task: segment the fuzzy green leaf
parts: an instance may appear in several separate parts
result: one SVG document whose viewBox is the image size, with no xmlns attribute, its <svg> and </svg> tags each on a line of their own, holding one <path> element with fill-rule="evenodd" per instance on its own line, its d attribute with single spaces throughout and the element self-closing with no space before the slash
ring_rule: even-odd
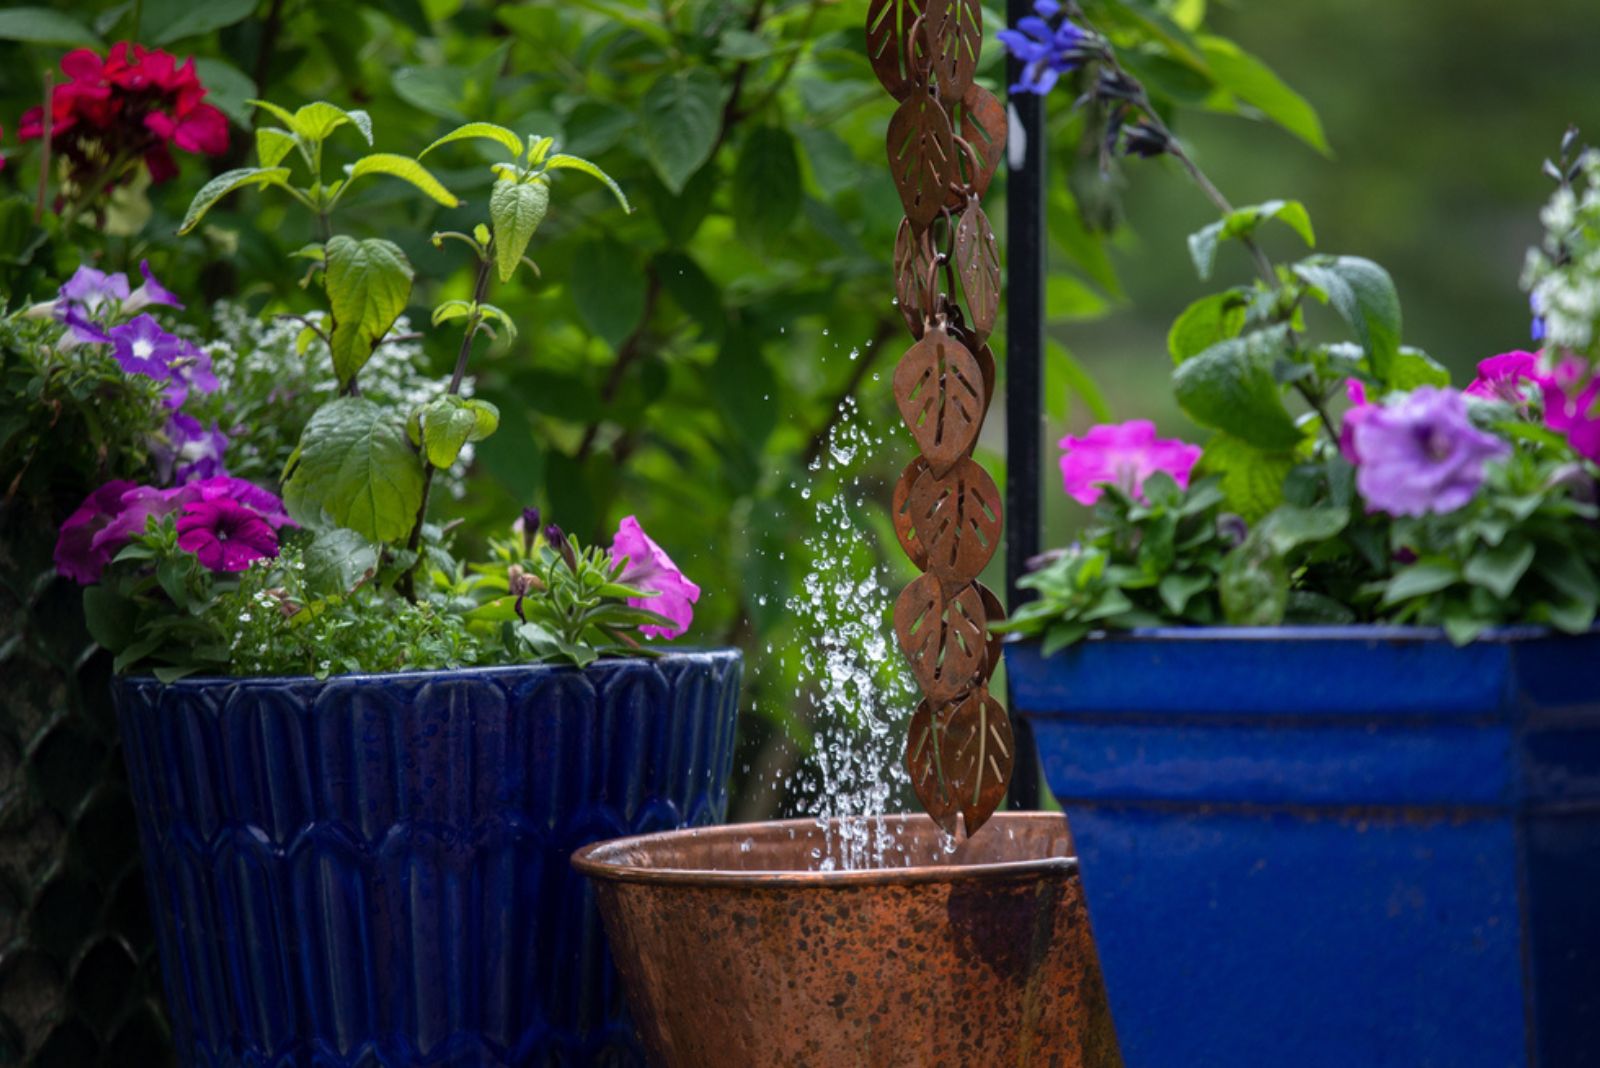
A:
<svg viewBox="0 0 1600 1068">
<path fill-rule="evenodd" d="M 513 277 L 532 238 L 548 211 L 550 196 L 549 185 L 541 178 L 523 184 L 502 178 L 493 185 L 490 201 L 490 217 L 493 228 L 496 265 L 501 282 L 507 282 Z"/>
<path fill-rule="evenodd" d="M 275 167 L 295 148 L 296 142 L 294 136 L 287 131 L 274 127 L 261 127 L 255 131 L 256 146 L 260 165 L 265 168 Z"/>
<path fill-rule="evenodd" d="M 1270 119 L 1323 154 L 1331 152 L 1316 110 L 1300 95 L 1283 82 L 1268 66 L 1222 37 L 1201 37 L 1200 44 L 1205 60 L 1217 84 L 1245 104 L 1258 110 Z"/>
<path fill-rule="evenodd" d="M 770 242 L 781 237 L 799 213 L 802 203 L 799 160 L 793 139 L 786 129 L 776 126 L 761 126 L 750 132 L 740 152 L 733 176 L 732 205 L 734 218 L 741 234 L 759 241 Z"/>
<path fill-rule="evenodd" d="M 446 144 L 471 139 L 488 140 L 499 144 L 506 148 L 513 160 L 522 154 L 523 146 L 522 139 L 508 128 L 490 122 L 470 122 L 459 127 L 434 141 L 418 155 L 419 159 Z"/>
<path fill-rule="evenodd" d="M 371 122 L 367 112 L 360 110 L 346 110 L 326 102 L 318 101 L 303 106 L 294 114 L 289 128 L 309 141 L 318 142 L 326 140 L 335 130 L 346 124 L 354 124 L 370 146 L 373 142 Z"/>
<path fill-rule="evenodd" d="M 285 185 L 289 174 L 288 168 L 270 167 L 240 168 L 225 172 L 205 184 L 192 200 L 178 231 L 180 235 L 190 232 L 213 206 L 225 196 L 238 189 L 252 185 Z"/>
<path fill-rule="evenodd" d="M 423 472 L 419 457 L 407 440 L 403 428 L 384 407 L 364 398 L 342 398 L 326 404 L 314 414 L 304 430 L 284 486 L 284 500 L 292 516 L 305 526 L 320 526 L 328 520 L 376 542 L 396 541 L 410 532 L 422 500 Z"/>
<path fill-rule="evenodd" d="M 1249 300 L 1245 291 L 1231 289 L 1224 292 L 1205 297 L 1191 304 L 1175 321 L 1168 334 L 1168 349 L 1176 365 L 1219 342 L 1238 336 L 1245 325 Z"/>
<path fill-rule="evenodd" d="M 1349 256 L 1311 258 L 1293 266 L 1295 274 L 1314 288 L 1348 323 L 1367 355 L 1373 374 L 1387 387 L 1393 387 L 1400 344 L 1402 321 L 1399 297 L 1391 278 L 1381 266 L 1367 259 Z"/>
<path fill-rule="evenodd" d="M 367 175 L 382 174 L 399 178 L 409 183 L 441 205 L 452 208 L 459 205 L 460 201 L 417 161 L 401 155 L 388 153 L 378 153 L 365 156 L 346 168 L 349 183 Z"/>
<path fill-rule="evenodd" d="M 1294 452 L 1288 449 L 1262 450 L 1226 433 L 1217 433 L 1207 442 L 1197 469 L 1198 474 L 1219 476 L 1227 509 L 1253 524 L 1282 503 L 1284 480 L 1297 462 Z"/>
<path fill-rule="evenodd" d="M 1300 201 L 1273 200 L 1260 204 L 1236 209 L 1217 222 L 1212 223 L 1191 235 L 1188 240 L 1190 252 L 1200 278 L 1208 279 L 1212 272 L 1218 245 L 1223 240 L 1250 237 L 1264 220 L 1277 219 L 1289 226 L 1311 247 L 1315 247 L 1315 238 L 1309 214 Z"/>
<path fill-rule="evenodd" d="M 399 246 L 382 239 L 359 240 L 339 234 L 327 242 L 325 286 L 330 299 L 335 325 L 330 339 L 335 370 L 341 386 L 347 384 L 369 360 L 373 349 L 405 308 L 410 292 L 414 272 Z"/>
<path fill-rule="evenodd" d="M 626 212 L 631 214 L 633 210 L 629 201 L 618 183 L 595 164 L 579 157 L 565 154 L 557 154 L 550 157 L 545 165 L 546 170 L 576 170 L 595 178 L 600 181 L 610 190 Z"/>
<path fill-rule="evenodd" d="M 662 75 L 646 94 L 642 107 L 642 137 L 645 154 L 670 192 L 675 195 L 682 192 L 690 177 L 706 163 L 717 143 L 724 92 L 721 79 L 709 69 L 698 67 L 692 69 L 672 71 Z"/>
<path fill-rule="evenodd" d="M 1179 365 L 1173 376 L 1175 396 L 1183 410 L 1199 423 L 1224 431 L 1260 449 L 1279 450 L 1294 448 L 1304 437 L 1287 409 L 1272 369 L 1284 346 L 1282 331 L 1270 330 L 1220 342 Z"/>
</svg>

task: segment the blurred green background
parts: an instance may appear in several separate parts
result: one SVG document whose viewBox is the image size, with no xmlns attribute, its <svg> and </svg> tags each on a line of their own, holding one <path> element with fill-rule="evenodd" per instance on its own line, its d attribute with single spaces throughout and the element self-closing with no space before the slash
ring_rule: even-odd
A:
<svg viewBox="0 0 1600 1068">
<path fill-rule="evenodd" d="M 490 296 L 519 319 L 520 337 L 477 360 L 478 387 L 506 416 L 500 433 L 482 446 L 466 499 L 436 506 L 438 518 L 462 517 L 468 548 L 534 503 L 571 531 L 602 539 L 633 513 L 705 590 L 692 640 L 742 646 L 752 655 L 736 814 L 762 816 L 790 804 L 786 774 L 807 756 L 815 717 L 818 634 L 801 603 L 810 574 L 866 575 L 893 591 L 911 576 L 887 524 L 888 492 L 912 446 L 897 425 L 886 373 L 908 339 L 891 303 L 890 252 L 901 211 L 883 161 L 883 131 L 893 108 L 861 54 L 862 0 L 573 0 L 564 4 L 442 0 L 141 0 L 0 9 L 0 146 L 12 159 L 0 177 L 0 290 L 11 305 L 48 296 L 82 258 L 124 271 L 148 255 L 166 282 L 192 297 L 190 322 L 204 334 L 210 300 L 231 299 L 262 315 L 317 307 L 286 254 L 311 237 L 308 222 L 271 194 L 234 196 L 190 239 L 174 236 L 184 206 L 209 175 L 251 161 L 251 95 L 294 106 L 319 98 L 371 111 L 379 150 L 413 153 L 464 119 L 484 119 L 552 137 L 615 174 L 639 209 L 625 217 L 598 186 L 578 176 L 558 180 L 553 210 L 530 251 L 545 273 Z M 1570 120 L 1600 129 L 1590 44 L 1600 37 L 1600 5 L 1564 0 L 1523 8 L 1490 2 L 1088 0 L 1087 12 L 1137 64 L 1181 137 L 1236 204 L 1297 197 L 1311 210 L 1323 250 L 1368 255 L 1392 270 L 1404 302 L 1408 338 L 1464 374 L 1477 359 L 1525 343 L 1528 315 L 1515 281 L 1547 187 L 1538 167 Z M 1184 236 L 1212 219 L 1208 206 L 1171 163 L 1132 160 L 1098 180 L 1066 82 L 1051 99 L 1052 355 L 1046 392 L 1048 543 L 1063 543 L 1080 517 L 1054 480 L 1054 440 L 1102 414 L 1155 417 L 1167 431 L 1196 436 L 1170 402 L 1164 334 L 1175 313 L 1206 291 L 1185 254 Z M 16 124 L 68 47 L 132 38 L 198 59 L 202 79 L 236 124 L 227 159 L 183 158 L 178 180 L 128 195 L 102 235 L 75 242 L 28 223 L 39 176 L 37 148 L 16 143 Z M 485 207 L 487 170 L 465 148 L 428 159 L 467 206 L 443 212 L 398 183 L 375 181 L 347 206 L 345 229 L 398 241 L 419 269 L 411 319 L 438 297 L 467 295 L 466 263 L 427 242 L 434 229 L 470 227 Z M 1294 91 L 1207 63 L 1213 35 L 1234 39 L 1319 111 L 1330 154 L 1322 154 Z M 846 398 L 855 398 L 864 441 L 845 471 L 812 471 Z M 851 538 L 822 551 L 815 500 L 837 493 Z M 994 4 L 980 80 L 1003 89 Z M 998 406 L 980 459 L 1003 476 Z M 1224 249 L 1217 282 L 1244 281 L 1246 264 L 1234 247 Z M 425 341 L 441 373 L 452 349 L 446 332 Z M 987 207 L 1002 234 L 1004 187 L 998 182 Z M 862 602 L 868 616 L 888 609 L 884 598 Z"/>
</svg>

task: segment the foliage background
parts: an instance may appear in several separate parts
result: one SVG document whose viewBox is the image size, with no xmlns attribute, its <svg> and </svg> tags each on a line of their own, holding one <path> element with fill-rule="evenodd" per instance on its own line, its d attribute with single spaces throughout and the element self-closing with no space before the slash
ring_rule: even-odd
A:
<svg viewBox="0 0 1600 1068">
<path fill-rule="evenodd" d="M 798 682 L 805 635 L 787 606 L 814 565 L 802 544 L 813 509 L 801 497 L 844 397 L 857 396 L 869 434 L 890 442 L 856 471 L 858 551 L 906 579 L 883 512 L 902 449 L 885 373 L 905 341 L 890 299 L 888 259 L 900 210 L 881 155 L 891 103 L 872 78 L 859 46 L 863 3 L 822 0 L 576 0 L 569 3 L 401 0 L 330 4 L 301 0 L 143 0 L 118 4 L 72 1 L 42 31 L 16 7 L 0 14 L 0 43 L 0 116 L 11 161 L 0 183 L 31 199 L 37 161 L 14 141 L 16 116 L 43 97 L 43 79 L 73 37 L 123 38 L 139 18 L 139 40 L 199 57 L 202 76 L 238 123 L 229 160 L 183 159 L 183 177 L 125 205 L 98 255 L 119 270 L 148 255 L 203 325 L 208 301 L 240 298 L 254 311 L 313 307 L 283 255 L 313 237 L 280 198 L 244 193 L 212 216 L 199 239 L 172 236 L 187 200 L 210 172 L 249 162 L 248 96 L 294 105 L 321 98 L 372 112 L 379 150 L 411 153 L 466 118 L 549 135 L 615 174 L 639 209 L 624 217 L 599 187 L 573 176 L 531 249 L 545 275 L 494 296 L 523 326 L 518 340 L 479 361 L 479 393 L 501 406 L 503 430 L 483 445 L 468 496 L 456 506 L 478 540 L 534 502 L 569 530 L 607 539 L 621 516 L 634 512 L 706 591 L 693 637 L 703 644 L 739 643 L 753 654 L 738 815 L 764 815 L 782 804 L 784 771 L 804 756 L 811 697 Z M 1551 0 L 1538 18 L 1487 0 L 1405 5 L 1359 0 L 1207 5 L 1203 0 L 1100 0 L 1084 6 L 1141 60 L 1185 139 L 1238 204 L 1291 195 L 1310 207 L 1325 249 L 1370 255 L 1392 269 L 1406 304 L 1408 337 L 1458 369 L 1523 340 L 1527 315 L 1514 283 L 1545 187 L 1537 165 L 1569 119 L 1600 127 L 1583 44 L 1600 31 L 1600 10 L 1582 0 Z M 1169 405 L 1163 335 L 1173 315 L 1201 291 L 1182 248 L 1183 235 L 1210 219 L 1206 205 L 1166 163 L 1134 164 L 1108 182 L 1097 178 L 1067 92 L 1052 97 L 1052 353 L 1047 391 L 1048 441 L 1102 413 L 1155 416 L 1168 429 L 1192 432 Z M 451 213 L 424 207 L 403 185 L 373 182 L 345 214 L 349 230 L 400 242 L 420 271 L 411 318 L 436 298 L 469 295 L 466 264 L 427 243 L 433 229 L 470 227 L 486 206 L 486 171 L 473 159 L 443 153 L 429 162 L 468 206 Z M 1314 122 L 1286 89 L 1229 83 L 1196 42 L 1210 31 L 1231 37 L 1279 71 L 1321 114 L 1330 156 L 1316 151 Z M 59 240 L 0 266 L 8 303 L 48 296 L 79 254 Z M 0 210 L 0 252 L 27 247 L 32 235 L 18 201 Z M 1077 516 L 1049 480 L 1050 541 L 1064 541 Z M 989 6 L 984 81 L 999 88 L 998 10 Z M 1269 129 L 1240 93 L 1301 134 Z M 451 357 L 444 333 L 427 344 L 441 372 Z M 1004 191 L 995 191 L 990 212 L 999 227 Z M 986 442 L 1003 440 L 997 407 Z"/>
</svg>

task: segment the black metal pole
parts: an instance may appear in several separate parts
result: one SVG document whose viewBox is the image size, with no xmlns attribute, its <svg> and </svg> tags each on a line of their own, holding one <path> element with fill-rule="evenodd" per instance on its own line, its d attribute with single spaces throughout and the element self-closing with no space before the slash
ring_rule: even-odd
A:
<svg viewBox="0 0 1600 1068">
<path fill-rule="evenodd" d="M 1013 610 L 1027 599 L 1029 591 L 1018 589 L 1017 580 L 1024 574 L 1026 561 L 1038 553 L 1041 533 L 1040 497 L 1041 485 L 1045 267 L 1045 136 L 1042 98 L 1034 93 L 1009 94 L 1012 129 L 1008 148 L 1006 250 L 1007 290 L 1005 393 L 1007 446 L 1006 501 L 1006 555 L 1008 603 Z M 1040 803 L 1040 775 L 1037 750 L 1029 725 L 1014 717 L 1015 763 L 1009 798 L 1012 809 L 1036 809 Z M 1033 13 L 1031 0 L 1007 0 L 1007 20 L 1010 25 Z M 1008 86 L 1021 79 L 1021 64 L 1012 56 L 1007 63 Z"/>
</svg>

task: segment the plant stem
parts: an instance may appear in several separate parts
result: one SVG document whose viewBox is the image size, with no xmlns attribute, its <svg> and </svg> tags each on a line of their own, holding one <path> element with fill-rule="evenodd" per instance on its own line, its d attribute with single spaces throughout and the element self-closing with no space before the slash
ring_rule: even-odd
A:
<svg viewBox="0 0 1600 1068">
<path fill-rule="evenodd" d="M 471 352 L 472 343 L 482 322 L 482 314 L 476 309 L 486 296 L 493 265 L 491 246 L 485 246 L 480 255 L 480 263 L 473 296 L 474 312 L 468 317 L 452 375 L 446 391 L 447 395 L 459 395 Z M 418 554 L 436 467 L 427 458 L 424 448 L 424 476 L 421 497 L 413 526 L 406 545 L 408 551 Z M 405 599 L 415 602 L 415 574 L 421 562 L 420 555 L 401 577 L 397 585 Z"/>
</svg>

